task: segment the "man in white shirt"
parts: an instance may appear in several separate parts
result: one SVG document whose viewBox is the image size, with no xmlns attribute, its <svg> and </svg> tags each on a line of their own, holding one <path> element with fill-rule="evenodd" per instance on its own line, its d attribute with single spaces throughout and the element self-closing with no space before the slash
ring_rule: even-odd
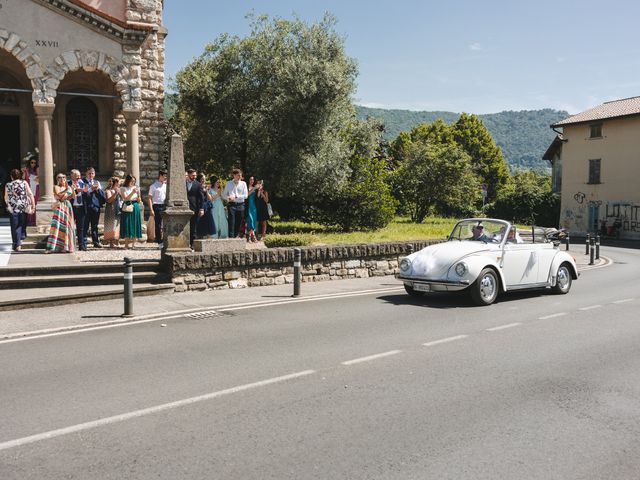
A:
<svg viewBox="0 0 640 480">
<path fill-rule="evenodd" d="M 239 237 L 240 228 L 244 220 L 245 208 L 244 202 L 248 197 L 248 191 L 246 183 L 241 180 L 242 176 L 242 172 L 239 168 L 232 171 L 233 180 L 227 183 L 222 194 L 222 198 L 228 202 L 228 213 L 229 237 L 234 238 Z"/>
<path fill-rule="evenodd" d="M 162 215 L 165 211 L 167 172 L 161 169 L 159 172 L 158 179 L 149 187 L 148 202 L 150 215 L 154 217 L 155 231 L 155 239 L 158 244 L 162 244 L 162 238 L 163 224 Z"/>
</svg>

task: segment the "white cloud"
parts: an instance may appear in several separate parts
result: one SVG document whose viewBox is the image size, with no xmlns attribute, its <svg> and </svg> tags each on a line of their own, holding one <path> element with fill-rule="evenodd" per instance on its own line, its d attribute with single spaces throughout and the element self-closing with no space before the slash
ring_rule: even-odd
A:
<svg viewBox="0 0 640 480">
<path fill-rule="evenodd" d="M 480 51 L 482 50 L 482 46 L 478 43 L 476 42 L 474 43 L 473 43 L 468 46 L 469 50 L 474 51 Z"/>
</svg>

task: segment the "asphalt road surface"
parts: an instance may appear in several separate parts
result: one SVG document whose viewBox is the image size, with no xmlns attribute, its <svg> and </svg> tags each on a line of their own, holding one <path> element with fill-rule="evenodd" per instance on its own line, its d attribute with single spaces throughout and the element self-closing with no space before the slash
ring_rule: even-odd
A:
<svg viewBox="0 0 640 480">
<path fill-rule="evenodd" d="M 602 252 L 614 260 L 611 266 L 585 271 L 567 296 L 527 292 L 503 296 L 491 307 L 475 307 L 462 295 L 442 295 L 415 300 L 398 289 L 375 294 L 335 297 L 304 302 L 231 310 L 197 318 L 184 317 L 105 329 L 0 343 L 0 479 L 487 479 L 638 479 L 640 470 L 640 251 L 609 248 Z"/>
</svg>

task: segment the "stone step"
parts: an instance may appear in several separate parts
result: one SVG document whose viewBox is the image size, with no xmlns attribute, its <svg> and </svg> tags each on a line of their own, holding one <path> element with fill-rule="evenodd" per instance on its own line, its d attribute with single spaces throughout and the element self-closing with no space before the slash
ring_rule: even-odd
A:
<svg viewBox="0 0 640 480">
<path fill-rule="evenodd" d="M 13 267 L 9 266 L 0 268 L 0 278 L 6 277 L 17 278 L 15 277 L 49 276 L 53 277 L 57 276 L 74 275 L 90 275 L 96 277 L 102 275 L 115 273 L 122 275 L 124 271 L 123 263 L 112 263 L 82 263 L 67 265 L 45 266 Z M 133 262 L 133 268 L 134 274 L 140 272 L 160 272 L 160 262 L 156 260 L 139 260 Z"/>
<path fill-rule="evenodd" d="M 59 305 L 71 306 L 80 303 L 121 298 L 123 297 L 123 286 L 97 286 L 96 287 L 68 289 L 64 287 L 30 290 L 26 291 L 22 288 L 4 290 L 0 302 L 0 311 L 16 310 Z M 161 294 L 173 292 L 175 286 L 171 283 L 163 283 L 157 284 L 144 283 L 133 286 L 134 298 L 134 306 L 136 297 Z"/>
<path fill-rule="evenodd" d="M 105 273 L 102 272 L 97 274 L 92 273 L 74 274 L 36 275 L 16 277 L 0 277 L 0 289 L 15 289 L 19 288 L 26 289 L 58 287 L 83 287 L 109 285 L 123 285 L 123 272 Z M 169 279 L 168 276 L 151 271 L 134 271 L 133 278 L 134 284 L 143 283 L 156 284 L 167 283 Z"/>
</svg>

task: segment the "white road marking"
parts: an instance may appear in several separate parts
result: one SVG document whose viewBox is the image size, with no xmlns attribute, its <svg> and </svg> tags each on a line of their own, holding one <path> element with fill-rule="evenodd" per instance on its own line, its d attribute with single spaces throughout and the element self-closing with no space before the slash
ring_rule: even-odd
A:
<svg viewBox="0 0 640 480">
<path fill-rule="evenodd" d="M 507 324 L 499 326 L 486 329 L 486 331 L 497 331 L 514 327 L 521 325 L 523 324 L 519 322 L 515 322 L 513 323 Z"/>
<path fill-rule="evenodd" d="M 582 307 L 577 310 L 583 311 L 586 311 L 594 309 L 600 308 L 603 306 L 599 304 L 596 305 L 593 305 L 585 307 Z"/>
<path fill-rule="evenodd" d="M 628 298 L 624 299 L 618 300 L 611 302 L 614 304 L 620 304 L 632 301 L 635 299 L 633 298 Z"/>
<path fill-rule="evenodd" d="M 189 313 L 195 313 L 202 311 L 204 307 L 200 308 L 140 316 L 133 319 L 121 319 L 104 322 L 98 325 L 94 323 L 79 324 L 62 328 L 55 328 L 10 334 L 0 335 L 0 345 L 10 343 L 93 331 L 98 330 L 163 321 L 180 318 Z M 386 288 L 317 295 L 302 298 L 267 301 L 262 301 L 206 307 L 207 311 L 213 309 L 220 312 L 239 310 L 313 301 L 319 301 L 328 299 L 352 297 L 383 293 L 388 293 L 405 290 L 401 287 L 386 287 Z"/>
<path fill-rule="evenodd" d="M 468 335 L 456 335 L 458 336 L 454 336 L 441 339 L 429 342 L 423 344 L 423 346 L 432 346 L 450 342 L 460 340 L 468 337 Z"/>
<path fill-rule="evenodd" d="M 294 379 L 310 375 L 316 373 L 313 369 L 299 372 L 239 386 L 177 401 L 163 404 L 126 413 L 79 424 L 42 433 L 0 443 L 0 451 L 9 449 L 78 432 L 125 421 L 189 405 L 248 390 Z"/>
<path fill-rule="evenodd" d="M 565 312 L 558 312 L 560 313 L 551 314 L 551 315 L 544 316 L 537 318 L 540 320 L 544 320 L 559 317 L 567 315 L 567 313 Z"/>
<path fill-rule="evenodd" d="M 343 362 L 340 364 L 347 366 L 360 363 L 374 360 L 385 357 L 391 356 L 396 354 L 401 353 L 401 350 L 394 350 L 382 353 L 368 356 L 355 359 Z"/>
</svg>

